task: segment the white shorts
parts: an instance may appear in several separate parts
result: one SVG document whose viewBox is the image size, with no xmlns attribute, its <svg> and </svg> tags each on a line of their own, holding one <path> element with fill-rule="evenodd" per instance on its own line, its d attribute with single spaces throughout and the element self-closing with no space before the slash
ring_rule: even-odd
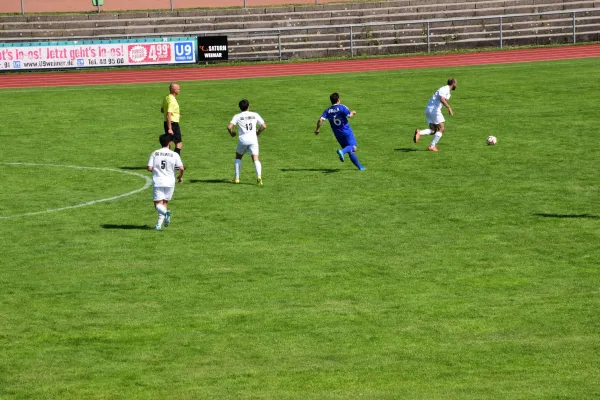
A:
<svg viewBox="0 0 600 400">
<path fill-rule="evenodd" d="M 426 107 L 425 113 L 426 119 L 428 123 L 429 124 L 433 124 L 437 125 L 442 123 L 446 121 L 445 120 L 441 110 L 438 111 L 434 109 L 434 110 L 427 108 Z"/>
<path fill-rule="evenodd" d="M 246 144 L 244 144 L 240 142 L 239 141 L 236 149 L 236 153 L 238 154 L 242 154 L 242 155 L 247 151 L 250 155 L 254 155 L 258 156 L 259 154 L 259 147 L 258 143 Z"/>
<path fill-rule="evenodd" d="M 163 200 L 170 201 L 172 198 L 174 191 L 174 187 L 153 187 L 153 200 L 155 201 L 159 201 Z"/>
</svg>

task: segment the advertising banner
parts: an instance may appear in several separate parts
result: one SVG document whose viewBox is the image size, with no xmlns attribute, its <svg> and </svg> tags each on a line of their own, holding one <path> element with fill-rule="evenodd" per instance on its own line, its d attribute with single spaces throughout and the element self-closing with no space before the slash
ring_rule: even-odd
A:
<svg viewBox="0 0 600 400">
<path fill-rule="evenodd" d="M 208 36 L 204 37 L 198 37 L 198 61 L 209 61 L 228 60 L 228 40 L 227 36 Z"/>
<path fill-rule="evenodd" d="M 22 43 L 11 46 L 0 45 L 0 71 L 7 70 L 29 70 L 124 66 L 193 63 L 197 62 L 196 51 L 197 47 L 196 38 L 185 38 L 180 40 L 158 41 L 123 40 L 115 41 L 91 42 L 32 43 Z"/>
</svg>

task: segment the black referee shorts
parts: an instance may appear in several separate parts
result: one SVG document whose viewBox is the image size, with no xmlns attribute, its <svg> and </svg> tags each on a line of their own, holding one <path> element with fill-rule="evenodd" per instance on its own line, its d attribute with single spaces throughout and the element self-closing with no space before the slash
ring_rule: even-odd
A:
<svg viewBox="0 0 600 400">
<path fill-rule="evenodd" d="M 173 132 L 173 140 L 175 144 L 182 142 L 182 140 L 179 123 L 177 122 L 172 122 L 171 124 Z M 164 120 L 164 132 L 168 134 L 168 122 Z"/>
</svg>

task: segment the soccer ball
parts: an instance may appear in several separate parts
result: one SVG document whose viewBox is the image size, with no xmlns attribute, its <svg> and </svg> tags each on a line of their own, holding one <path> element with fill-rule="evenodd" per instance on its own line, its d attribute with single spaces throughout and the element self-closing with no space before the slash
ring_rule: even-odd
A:
<svg viewBox="0 0 600 400">
<path fill-rule="evenodd" d="M 488 136 L 486 140 L 487 144 L 490 145 L 495 145 L 497 142 L 497 138 L 494 136 Z"/>
</svg>

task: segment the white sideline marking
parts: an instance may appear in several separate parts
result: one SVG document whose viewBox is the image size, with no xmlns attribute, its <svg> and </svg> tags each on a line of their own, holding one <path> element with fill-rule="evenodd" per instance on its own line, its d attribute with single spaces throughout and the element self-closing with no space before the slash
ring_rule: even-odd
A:
<svg viewBox="0 0 600 400">
<path fill-rule="evenodd" d="M 48 167 L 57 167 L 77 169 L 91 170 L 115 172 L 139 177 L 144 179 L 145 183 L 143 187 L 130 192 L 107 198 L 87 202 L 71 206 L 52 209 L 8 216 L 0 216 L 0 219 L 7 219 L 20 217 L 37 215 L 41 214 L 61 211 L 88 206 L 103 202 L 115 200 L 138 193 L 149 188 L 152 184 L 152 179 L 139 173 L 109 168 L 91 167 L 53 164 L 23 163 L 24 162 L 0 162 L 0 165 L 16 165 L 25 166 Z"/>
</svg>

